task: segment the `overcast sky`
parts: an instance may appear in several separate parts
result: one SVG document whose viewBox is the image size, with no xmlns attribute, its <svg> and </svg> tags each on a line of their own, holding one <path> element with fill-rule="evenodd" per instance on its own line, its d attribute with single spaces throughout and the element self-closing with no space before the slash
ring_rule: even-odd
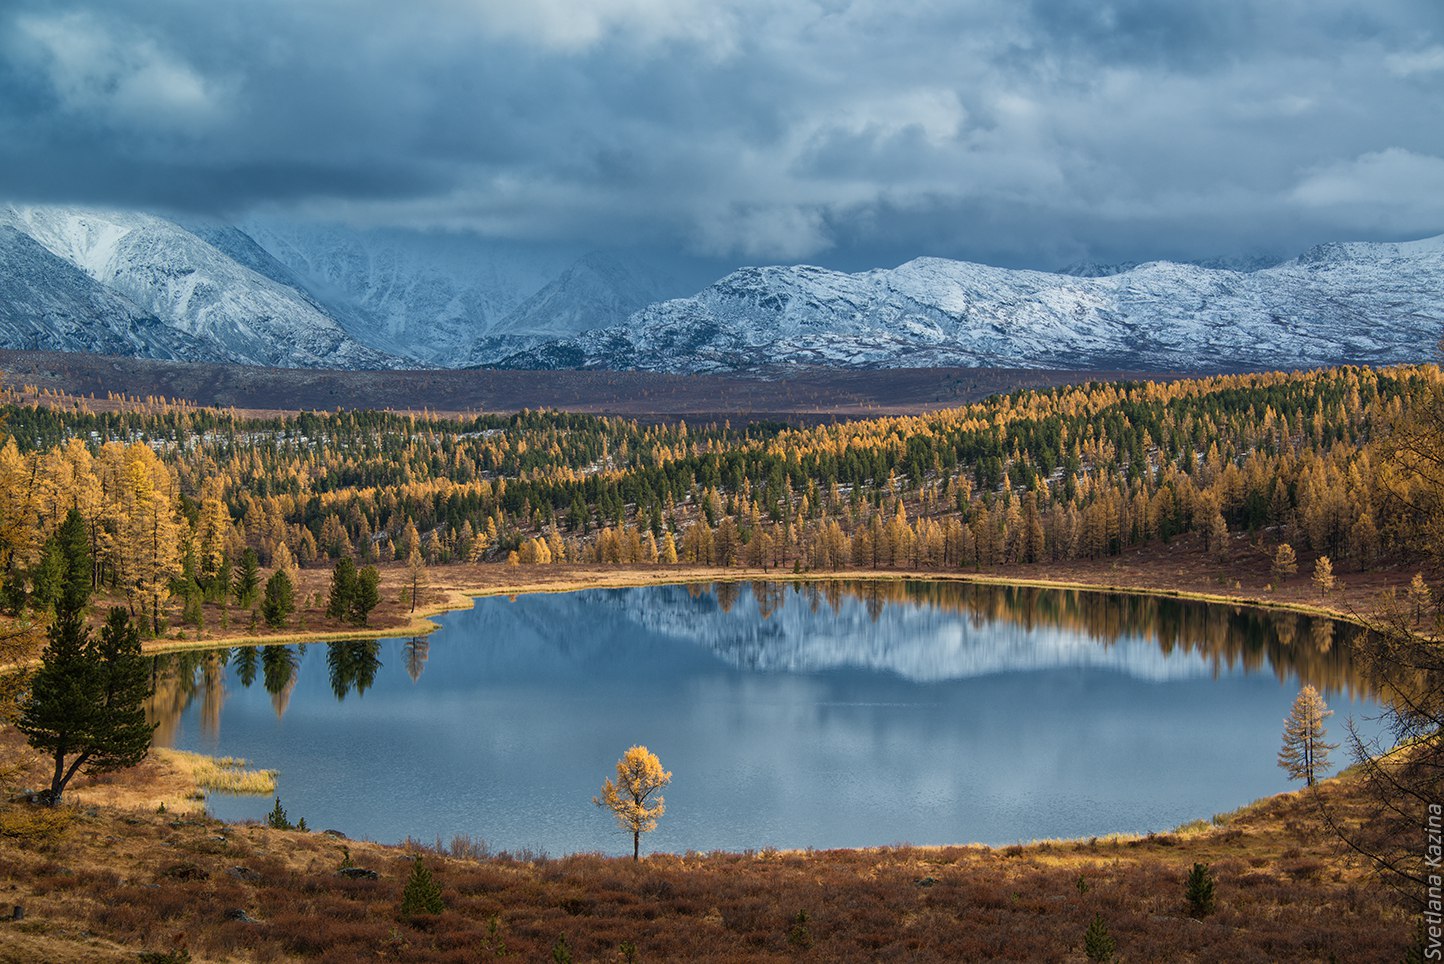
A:
<svg viewBox="0 0 1444 964">
<path fill-rule="evenodd" d="M 1045 268 L 1076 261 L 1295 252 L 1322 239 L 1401 239 L 1444 232 L 1444 3 L 1439 0 L 534 0 L 48 0 L 8 0 L 0 14 L 0 189 L 15 200 L 100 203 L 239 218 L 258 212 L 377 225 L 480 232 L 491 237 L 680 250 L 730 263 L 806 261 L 854 270 L 926 254 Z"/>
</svg>

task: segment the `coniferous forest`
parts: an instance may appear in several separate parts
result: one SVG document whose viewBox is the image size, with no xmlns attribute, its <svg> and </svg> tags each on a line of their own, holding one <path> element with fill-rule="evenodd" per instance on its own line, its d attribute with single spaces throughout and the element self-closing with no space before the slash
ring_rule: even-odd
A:
<svg viewBox="0 0 1444 964">
<path fill-rule="evenodd" d="M 183 615 L 244 579 L 253 603 L 263 570 L 328 567 L 344 557 L 362 566 L 390 561 L 633 564 L 688 564 L 809 571 L 848 569 L 985 570 L 996 565 L 1100 559 L 1191 533 L 1216 552 L 1242 532 L 1326 557 L 1341 571 L 1370 569 L 1377 561 L 1426 553 L 1418 503 L 1385 496 L 1399 490 L 1398 468 L 1380 456 L 1380 441 L 1417 398 L 1439 386 L 1436 367 L 1223 376 L 1167 382 L 1101 384 L 1017 393 L 930 414 L 797 427 L 780 424 L 659 423 L 549 412 L 455 418 L 375 412 L 306 413 L 260 418 L 155 400 L 103 412 L 88 400 L 61 398 L 5 410 L 8 438 L 0 449 L 0 572 L 10 610 L 46 604 L 47 542 L 70 507 L 85 519 L 97 588 L 124 598 L 157 631 L 173 609 Z"/>
</svg>

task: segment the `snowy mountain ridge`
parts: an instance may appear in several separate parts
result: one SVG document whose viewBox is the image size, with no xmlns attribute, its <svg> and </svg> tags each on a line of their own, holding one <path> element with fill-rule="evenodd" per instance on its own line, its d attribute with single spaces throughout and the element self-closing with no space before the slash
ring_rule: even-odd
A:
<svg viewBox="0 0 1444 964">
<path fill-rule="evenodd" d="M 53 338 L 45 347 L 66 350 L 96 350 L 91 345 L 108 346 L 122 354 L 293 367 L 383 368 L 395 365 L 393 358 L 355 340 L 322 308 L 299 291 L 256 272 L 173 221 L 145 214 L 114 211 L 12 206 L 0 210 L 0 225 L 9 229 L 0 241 L 15 273 L 54 278 L 67 273 L 61 261 L 92 281 L 97 290 L 87 312 L 72 304 L 70 312 L 76 325 L 87 330 L 70 339 Z M 28 300 L 15 291 L 0 304 L 0 333 L 7 347 L 29 347 L 16 324 L 47 292 L 37 286 Z M 51 317 L 42 307 L 40 317 Z"/>
<path fill-rule="evenodd" d="M 637 369 L 671 373 L 766 371 L 793 364 L 862 368 L 937 366 L 1205 371 L 1309 367 L 1342 363 L 1391 364 L 1431 359 L 1444 328 L 1444 236 L 1394 243 L 1338 242 L 1319 245 L 1291 260 L 1239 259 L 1224 266 L 1167 262 L 1077 266 L 1072 273 L 1009 269 L 932 257 L 851 274 L 808 265 L 742 267 L 688 297 L 665 298 L 683 288 L 637 260 L 539 245 L 508 246 L 476 237 L 256 221 L 240 225 L 183 222 L 134 211 L 0 205 L 0 347 L 287 367 L 339 368 L 460 367 Z"/>
<path fill-rule="evenodd" d="M 936 258 L 919 258 L 897 267 L 849 274 L 812 266 L 740 268 L 692 297 L 653 304 L 632 315 L 625 324 L 535 346 L 503 361 L 508 367 L 548 367 L 554 358 L 578 366 L 684 372 L 738 370 L 792 363 L 874 368 L 952 365 L 1054 368 L 1240 369 L 1305 367 L 1343 363 L 1386 364 L 1430 359 L 1444 329 L 1444 236 L 1399 243 L 1344 242 L 1319 245 L 1289 262 L 1247 271 L 1154 261 L 1113 273 L 1087 277 L 1000 268 Z"/>
</svg>

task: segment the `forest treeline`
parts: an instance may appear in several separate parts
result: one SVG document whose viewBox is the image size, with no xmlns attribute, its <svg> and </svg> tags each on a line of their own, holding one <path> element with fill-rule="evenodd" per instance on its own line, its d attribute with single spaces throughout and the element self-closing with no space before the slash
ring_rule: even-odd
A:
<svg viewBox="0 0 1444 964">
<path fill-rule="evenodd" d="M 227 591 L 249 548 L 265 568 L 325 565 L 344 557 L 365 564 L 419 556 L 431 563 L 484 560 L 531 564 L 563 562 L 741 565 L 818 570 L 849 568 L 977 569 L 1002 564 L 1103 557 L 1195 532 L 1210 551 L 1223 552 L 1232 533 L 1271 531 L 1276 540 L 1331 558 L 1336 568 L 1366 569 L 1382 558 L 1419 552 L 1419 525 L 1407 500 L 1384 498 L 1401 484 L 1376 448 L 1384 430 L 1441 381 L 1438 367 L 1422 366 L 1220 376 L 1169 382 L 1102 383 L 1016 393 L 937 413 L 797 428 L 778 423 L 643 424 L 627 419 L 545 412 L 452 419 L 374 412 L 305 413 L 271 419 L 163 404 L 92 413 L 84 403 L 8 407 L 0 456 L 0 575 L 9 607 L 43 604 L 48 584 L 47 540 L 70 507 L 85 518 L 97 587 L 122 595 L 156 627 L 173 600 Z"/>
</svg>

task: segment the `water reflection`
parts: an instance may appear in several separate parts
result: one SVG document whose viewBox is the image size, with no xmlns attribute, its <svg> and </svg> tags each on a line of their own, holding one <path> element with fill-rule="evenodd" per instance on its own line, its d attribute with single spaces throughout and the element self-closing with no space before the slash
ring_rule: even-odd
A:
<svg viewBox="0 0 1444 964">
<path fill-rule="evenodd" d="M 290 813 L 380 841 L 470 832 L 501 848 L 631 851 L 589 802 L 622 749 L 645 742 L 676 775 L 667 795 L 668 815 L 650 841 L 657 850 L 982 842 L 1165 829 L 1289 787 L 1275 761 L 1283 719 L 1303 682 L 1318 686 L 1335 710 L 1333 740 L 1348 717 L 1367 718 L 1379 709 L 1350 661 L 1355 628 L 1294 613 L 1072 591 L 884 581 L 666 586 L 480 599 L 471 610 L 447 613 L 433 636 L 181 653 L 155 658 L 156 691 L 150 708 L 159 743 L 246 759 L 281 771 L 277 788 Z M 208 806 L 223 819 L 260 818 L 271 801 L 213 796 Z"/>
<path fill-rule="evenodd" d="M 641 604 L 632 590 L 598 590 L 567 595 L 589 613 L 694 642 L 730 664 L 749 671 L 806 673 L 845 667 L 887 671 L 916 682 L 960 679 L 1000 672 L 1073 666 L 1110 666 L 1147 679 L 1267 671 L 1281 682 L 1296 679 L 1326 692 L 1366 698 L 1373 695 L 1348 655 L 1358 627 L 1304 614 L 1163 597 L 959 583 L 898 581 L 757 582 L 652 587 Z M 173 741 L 176 721 L 199 698 L 203 732 L 218 735 L 229 664 L 239 686 L 250 689 L 259 674 L 278 718 L 285 714 L 307 646 L 303 644 L 183 652 L 155 657 L 156 689 L 149 708 L 160 745 Z M 377 639 L 324 643 L 330 688 L 338 701 L 371 689 L 382 666 Z M 421 680 L 431 648 L 429 636 L 408 638 L 400 649 L 404 667 L 413 684 Z M 549 637 L 560 654 L 575 659 L 602 636 L 560 628 Z M 744 594 L 750 597 L 754 610 L 738 608 Z"/>
</svg>

